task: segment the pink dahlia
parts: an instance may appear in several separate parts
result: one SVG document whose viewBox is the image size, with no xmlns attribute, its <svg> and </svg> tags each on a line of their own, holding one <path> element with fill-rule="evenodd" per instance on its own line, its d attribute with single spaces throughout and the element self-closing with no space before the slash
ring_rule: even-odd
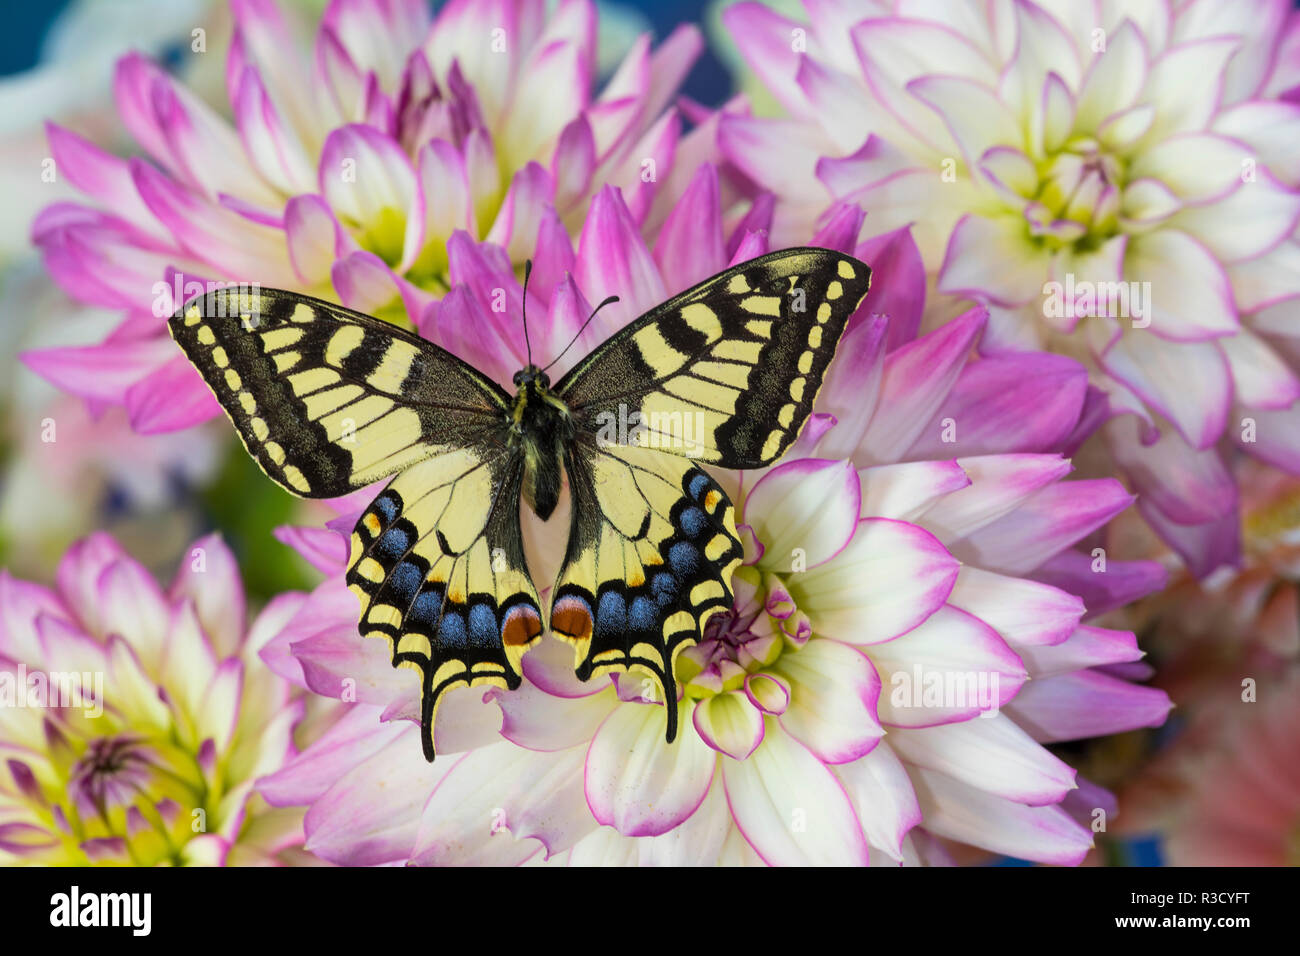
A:
<svg viewBox="0 0 1300 956">
<path fill-rule="evenodd" d="M 1300 677 L 1300 546 L 1295 532 L 1300 501 L 1300 481 L 1250 461 L 1243 461 L 1236 474 L 1243 491 L 1243 568 L 1199 582 L 1183 573 L 1168 588 L 1125 609 L 1126 619 L 1143 634 L 1155 668 L 1154 682 L 1179 703 L 1179 719 L 1173 733 L 1162 734 L 1161 747 L 1129 771 L 1120 793 L 1123 832 L 1163 834 L 1171 861 L 1179 864 L 1244 865 L 1297 860 L 1294 834 L 1300 822 L 1300 803 L 1294 803 L 1290 818 L 1262 808 L 1286 791 L 1273 788 L 1282 778 L 1261 787 L 1254 774 L 1276 775 L 1293 761 L 1280 742 L 1296 725 L 1281 698 L 1295 695 Z M 1247 801 L 1220 802 L 1228 775 L 1252 794 Z M 1269 721 L 1277 721 L 1283 735 L 1270 743 Z M 1132 533 L 1122 520 L 1109 530 Z"/>
<path fill-rule="evenodd" d="M 738 3 L 723 16 L 748 65 L 790 114 L 781 118 L 726 117 L 719 143 L 734 164 L 780 198 L 777 226 L 797 232 L 832 200 L 857 202 L 870 211 L 873 232 L 912 225 L 927 268 L 944 298 L 932 301 L 932 322 L 956 315 L 952 300 L 977 300 L 990 310 L 984 354 L 1041 348 L 1078 359 L 1110 401 L 1104 446 L 1138 493 L 1141 513 L 1200 575 L 1238 558 L 1237 491 L 1222 456 L 1233 445 L 1293 473 L 1300 472 L 1300 340 L 1294 319 L 1300 300 L 1300 162 L 1300 18 L 1287 0 L 1063 3 L 1016 0 L 954 5 L 917 0 L 863 4 L 809 3 L 807 23 L 786 18 L 756 3 Z"/>
<path fill-rule="evenodd" d="M 1061 453 L 1085 430 L 1086 371 L 1052 354 L 969 360 L 986 324 L 979 308 L 924 336 L 916 335 L 925 295 L 919 255 L 906 230 L 861 243 L 862 211 L 845 205 L 811 241 L 875 264 L 876 284 L 846 333 L 814 416 L 785 462 L 759 473 L 717 475 L 734 499 L 747 551 L 731 612 L 713 618 L 702 641 L 678 657 L 678 740 L 667 745 L 654 688 L 626 675 L 576 681 L 571 652 L 550 637 L 524 658 L 525 684 L 516 692 L 452 692 L 442 705 L 434 732 L 439 758 L 430 766 L 420 758 L 417 681 L 391 667 L 388 649 L 356 634 L 356 603 L 343 586 L 347 537 L 307 528 L 283 533 L 329 576 L 262 656 L 281 674 L 352 705 L 338 725 L 260 787 L 275 805 L 307 805 L 307 848 L 342 863 L 521 863 L 541 856 L 576 863 L 942 863 L 945 839 L 1044 862 L 1078 863 L 1111 803 L 1044 746 L 1163 722 L 1170 704 L 1163 692 L 1131 684 L 1112 670 L 1140 656 L 1133 635 L 1082 623 L 1163 583 L 1157 564 L 1115 562 L 1073 547 L 1132 502 L 1115 480 L 1065 481 L 1071 465 Z M 766 250 L 762 207 L 725 229 L 713 167 L 704 166 L 667 220 L 658 246 L 647 248 L 619 191 L 600 193 L 583 229 L 573 273 L 554 283 L 548 308 L 528 312 L 553 342 L 581 305 L 614 290 L 626 296 L 612 326 L 712 271 Z M 443 301 L 483 320 L 454 326 L 485 329 L 484 367 L 506 375 L 523 347 L 517 324 L 492 326 L 484 294 L 471 286 L 454 288 Z M 550 523 L 525 522 L 537 582 L 553 580 L 567 522 L 563 505 Z M 504 254 L 483 244 L 481 285 L 518 291 Z M 337 529 L 348 533 L 360 503 L 356 495 L 341 503 Z"/>
<path fill-rule="evenodd" d="M 256 659 L 304 599 L 301 594 L 278 597 L 246 627 L 244 593 L 233 556 L 217 536 L 201 538 L 187 550 L 179 571 L 166 591 L 108 535 L 97 533 L 72 546 L 59 565 L 54 590 L 0 574 L 0 863 L 54 865 L 253 864 L 288 860 L 302 843 L 301 813 L 271 808 L 253 789 L 255 778 L 275 770 L 296 752 L 291 735 L 305 710 L 301 695 Z"/>
<path fill-rule="evenodd" d="M 593 94 L 596 18 L 591 0 L 565 0 L 549 13 L 543 0 L 450 0 L 432 22 L 424 0 L 332 0 L 321 19 L 310 58 L 271 0 L 234 0 L 235 33 L 227 56 L 226 78 L 234 126 L 143 56 L 129 55 L 118 62 L 113 86 L 121 118 L 148 158 L 121 159 L 54 124 L 47 129 L 57 170 L 94 202 L 47 206 L 32 227 L 52 276 L 76 299 L 127 311 L 123 323 L 99 346 L 29 352 L 27 364 L 64 389 L 96 402 L 125 405 L 137 431 L 156 432 L 185 428 L 220 413 L 211 395 L 165 331 L 165 321 L 179 303 L 216 282 L 290 288 L 400 321 L 415 323 L 448 287 L 465 281 L 449 239 L 456 232 L 491 240 L 517 261 L 537 245 L 559 260 L 570 247 L 565 223 L 580 220 L 590 194 L 604 181 L 626 186 L 637 222 L 656 224 L 681 177 L 673 175 L 675 157 L 702 157 L 712 145 L 713 122 L 684 137 L 680 113 L 668 103 L 700 50 L 699 32 L 685 25 L 652 52 L 648 36 L 639 38 L 599 95 Z"/>
</svg>

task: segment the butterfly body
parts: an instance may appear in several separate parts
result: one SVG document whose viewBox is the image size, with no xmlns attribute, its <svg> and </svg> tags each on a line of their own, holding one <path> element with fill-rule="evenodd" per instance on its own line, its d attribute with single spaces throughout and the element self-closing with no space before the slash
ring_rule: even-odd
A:
<svg viewBox="0 0 1300 956">
<path fill-rule="evenodd" d="M 359 632 L 388 641 L 394 664 L 420 673 L 422 741 L 426 759 L 434 759 L 436 709 L 446 691 L 461 686 L 519 687 L 524 653 L 541 639 L 544 628 L 539 594 L 527 567 L 520 524 L 520 501 L 548 520 L 567 483 L 572 512 L 563 563 L 551 587 L 549 629 L 573 647 L 577 678 L 628 671 L 645 677 L 642 699 L 665 706 L 667 740 L 674 740 L 680 715 L 674 665 L 678 652 L 699 640 L 710 617 L 732 607 L 731 577 L 744 558 L 732 502 L 702 464 L 738 470 L 770 465 L 790 446 L 807 419 L 841 334 L 868 289 L 870 269 L 851 257 L 818 248 L 779 251 L 738 265 L 666 301 L 616 333 L 553 384 L 533 363 L 514 374 L 514 395 L 442 348 L 380 320 L 292 292 L 218 290 L 189 302 L 168 322 L 172 334 L 212 389 L 253 458 L 281 486 L 304 497 L 336 497 L 392 476 L 355 524 L 345 581 L 361 603 Z"/>
<path fill-rule="evenodd" d="M 548 520 L 553 512 L 560 494 L 565 450 L 574 439 L 576 430 L 569 407 L 551 391 L 549 378 L 534 365 L 528 365 L 513 377 L 518 390 L 513 400 L 511 415 L 511 438 L 522 451 L 525 468 L 523 491 L 526 502 L 544 520 Z"/>
</svg>

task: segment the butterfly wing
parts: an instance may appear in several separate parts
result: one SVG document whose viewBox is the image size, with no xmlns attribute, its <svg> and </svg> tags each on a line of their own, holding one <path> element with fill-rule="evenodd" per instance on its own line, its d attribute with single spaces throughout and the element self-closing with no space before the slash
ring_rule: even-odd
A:
<svg viewBox="0 0 1300 956">
<path fill-rule="evenodd" d="M 774 462 L 796 438 L 810 411 L 846 323 L 867 293 L 871 270 L 855 258 L 823 249 L 799 248 L 769 254 L 736 266 L 671 299 L 621 330 L 576 366 L 555 387 L 556 394 L 568 404 L 579 426 L 607 439 L 660 449 L 726 468 L 757 468 Z"/>
<path fill-rule="evenodd" d="M 317 299 L 274 289 L 249 291 L 231 287 L 193 299 L 169 320 L 172 335 L 204 378 L 235 427 L 249 453 L 273 480 L 300 497 L 342 496 L 426 458 L 490 439 L 499 431 L 510 399 L 501 388 L 443 349 L 385 322 Z"/>
<path fill-rule="evenodd" d="M 526 568 L 519 519 L 523 455 L 508 442 L 508 396 L 494 383 L 437 346 L 379 320 L 318 300 L 278 290 L 242 291 L 230 288 L 193 300 L 170 320 L 171 331 L 232 419 L 248 451 L 274 480 L 296 494 L 320 498 L 341 495 L 391 474 L 398 475 L 368 507 L 353 531 L 347 583 L 361 601 L 360 632 L 389 640 L 394 665 L 415 668 L 422 676 L 422 737 L 426 758 L 433 759 L 435 714 L 442 694 L 455 686 L 487 684 L 513 688 L 521 681 L 521 656 L 542 633 L 537 594 Z"/>
<path fill-rule="evenodd" d="M 674 659 L 681 649 L 700 639 L 709 617 L 732 606 L 731 577 L 743 558 L 731 502 L 720 486 L 690 459 L 734 469 L 767 465 L 785 451 L 804 424 L 845 325 L 866 294 L 870 269 L 855 259 L 822 249 L 796 249 L 768 255 L 737 266 L 670 300 L 617 333 L 562 379 L 555 390 L 570 408 L 580 430 L 566 462 L 573 504 L 569 544 L 552 599 L 551 630 L 575 646 L 577 675 L 584 680 L 600 670 L 643 672 L 657 681 L 667 703 L 668 740 L 676 735 Z"/>
<path fill-rule="evenodd" d="M 677 690 L 673 669 L 677 652 L 701 635 L 709 617 L 732 606 L 731 575 L 742 559 L 731 502 L 716 481 L 686 459 L 639 447 L 598 447 L 589 441 L 574 445 L 566 462 L 573 510 L 566 555 L 552 597 L 551 631 L 575 646 L 576 675 L 584 681 L 601 670 L 641 672 L 654 680 L 667 707 L 667 740 L 676 738 Z"/>
<path fill-rule="evenodd" d="M 426 759 L 433 760 L 436 711 L 443 694 L 456 686 L 491 685 L 513 689 L 521 685 L 521 657 L 542 634 L 538 596 L 526 566 L 518 513 L 524 464 L 520 452 L 503 449 L 491 451 L 475 446 L 428 459 L 399 474 L 367 509 L 353 531 L 348 585 L 361 600 L 360 632 L 367 637 L 386 637 L 391 643 L 394 665 L 416 668 L 422 675 L 422 739 Z"/>
</svg>

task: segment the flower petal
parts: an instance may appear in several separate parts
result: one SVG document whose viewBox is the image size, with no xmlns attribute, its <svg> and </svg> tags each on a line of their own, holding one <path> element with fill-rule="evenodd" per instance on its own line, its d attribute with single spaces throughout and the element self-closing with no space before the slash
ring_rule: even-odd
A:
<svg viewBox="0 0 1300 956">
<path fill-rule="evenodd" d="M 1026 681 L 1027 673 L 1021 660 L 990 627 L 969 614 L 952 607 L 943 607 L 902 637 L 867 649 L 884 685 L 879 702 L 879 719 L 888 726 L 926 727 L 966 720 L 1005 706 Z"/>
<path fill-rule="evenodd" d="M 1034 680 L 1089 668 L 1138 661 L 1144 654 L 1139 650 L 1133 633 L 1081 625 L 1067 639 L 1053 646 L 1026 646 L 1017 648 Z"/>
<path fill-rule="evenodd" d="M 1006 710 L 1040 742 L 1054 742 L 1104 736 L 1142 727 L 1158 727 L 1164 723 L 1172 704 L 1164 690 L 1136 685 L 1096 671 L 1087 670 L 1029 681 Z"/>
<path fill-rule="evenodd" d="M 790 703 L 780 718 L 782 728 L 826 764 L 841 764 L 859 759 L 875 747 L 884 733 L 876 718 L 877 703 L 881 692 L 880 680 L 870 661 L 858 650 L 833 640 L 819 639 L 808 642 L 802 649 L 788 651 L 779 658 L 773 669 L 790 687 Z"/>
<path fill-rule="evenodd" d="M 218 655 L 223 658 L 235 654 L 244 637 L 245 602 L 244 591 L 236 559 L 219 534 L 210 534 L 194 542 L 186 552 L 168 591 L 170 601 L 188 597 L 194 602 L 195 610 Z"/>
<path fill-rule="evenodd" d="M 814 633 L 856 645 L 874 644 L 892 639 L 917 626 L 941 606 L 952 589 L 959 570 L 958 563 L 932 534 L 914 525 L 886 519 L 866 519 L 860 522 L 848 547 L 831 562 L 791 577 L 788 584 L 798 606 L 811 615 Z"/>
<path fill-rule="evenodd" d="M 880 849 L 899 863 L 903 860 L 903 842 L 911 829 L 922 823 L 922 814 L 905 767 L 888 743 L 883 743 L 858 760 L 832 768 L 853 802 L 864 833 L 872 846 Z"/>
<path fill-rule="evenodd" d="M 898 461 L 906 453 L 951 390 L 967 360 L 968 354 L 983 330 L 986 313 L 978 307 L 891 353 L 886 359 L 879 403 L 882 413 L 874 415 L 854 459 L 860 465 Z"/>
<path fill-rule="evenodd" d="M 124 396 L 124 401 L 133 431 L 142 434 L 155 434 L 185 429 L 220 416 L 221 406 L 189 360 L 182 354 L 146 375 L 128 388 Z"/>
<path fill-rule="evenodd" d="M 938 290 L 945 293 L 963 295 L 1005 306 L 1023 306 L 1041 296 L 1044 275 L 1048 272 L 1049 255 L 1046 250 L 1029 243 L 1024 221 L 1012 216 L 993 218 L 968 213 L 959 220 L 950 237 L 938 278 Z"/>
<path fill-rule="evenodd" d="M 1082 410 L 1088 383 L 1087 370 L 1073 359 L 1046 353 L 1029 353 L 991 357 L 968 364 L 908 453 L 917 457 L 943 457 L 1015 452 L 1059 451 L 1074 430 Z"/>
<path fill-rule="evenodd" d="M 704 164 L 699 169 L 690 185 L 664 223 L 654 246 L 654 258 L 662 275 L 670 278 L 672 292 L 687 288 L 723 270 L 727 261 L 723 238 L 717 167 L 712 164 Z"/>
<path fill-rule="evenodd" d="M 615 709 L 598 730 L 587 752 L 585 790 L 588 804 L 596 820 L 628 836 L 654 836 L 668 831 L 690 816 L 703 800 L 713 775 L 716 753 L 695 733 L 681 731 L 673 744 L 664 742 L 664 717 L 661 707 L 627 703 Z M 679 718 L 679 727 L 686 722 L 684 712 Z M 674 704 L 684 710 L 686 703 Z"/>
<path fill-rule="evenodd" d="M 692 721 L 701 738 L 713 749 L 734 759 L 741 760 L 748 758 L 764 739 L 764 714 L 751 702 L 743 691 L 729 691 L 700 701 L 693 709 Z"/>
<path fill-rule="evenodd" d="M 1004 714 L 992 714 L 989 720 L 980 718 L 921 729 L 896 728 L 889 734 L 890 743 L 902 759 L 912 766 L 923 767 L 949 776 L 981 790 L 1031 807 L 1057 804 L 1075 785 L 1075 771 L 1036 742 Z"/>
<path fill-rule="evenodd" d="M 764 743 L 747 761 L 722 760 L 726 796 L 736 824 L 748 842 L 769 865 L 866 865 L 869 858 L 868 845 L 852 803 L 838 779 L 819 759 L 781 729 L 774 717 L 769 719 Z"/>
<path fill-rule="evenodd" d="M 1022 503 L 1015 511 L 971 534 L 962 541 L 951 546 L 953 553 L 963 561 L 1014 575 L 1027 572 L 1106 523 L 1132 503 L 1133 497 L 1114 478 L 1057 483 L 1041 490 Z"/>
<path fill-rule="evenodd" d="M 933 504 L 944 496 L 969 485 L 971 480 L 956 461 L 934 461 L 883 465 L 862 469 L 859 473 L 863 494 L 861 517 L 881 517 L 917 523 Z"/>
<path fill-rule="evenodd" d="M 972 566 L 963 566 L 948 600 L 949 604 L 970 613 L 992 627 L 1010 644 L 1019 651 L 1022 646 L 1056 645 L 1068 639 L 1086 610 L 1080 598 L 1055 588 L 1020 578 L 1001 575 Z"/>
<path fill-rule="evenodd" d="M 593 200 L 581 233 L 575 265 L 575 278 L 589 301 L 597 302 L 609 295 L 619 295 L 620 301 L 603 310 L 592 325 L 600 324 L 606 336 L 665 300 L 666 292 L 661 277 L 619 192 L 606 185 Z"/>
<path fill-rule="evenodd" d="M 816 459 L 800 459 L 771 468 L 745 497 L 742 520 L 752 528 L 765 549 L 763 565 L 774 568 L 788 561 L 796 562 L 804 569 L 814 568 L 832 559 L 844 549 L 853 536 L 861 505 L 859 478 L 851 462 Z"/>
<path fill-rule="evenodd" d="M 305 818 L 306 849 L 328 861 L 343 865 L 368 866 L 406 861 L 412 854 L 421 820 L 421 814 L 430 792 L 457 764 L 442 760 L 431 765 L 419 759 L 418 727 L 403 722 L 402 733 L 344 771 L 321 797 L 314 800 Z"/>
<path fill-rule="evenodd" d="M 1121 336 L 1100 359 L 1102 366 L 1173 423 L 1180 433 L 1195 449 L 1209 448 L 1223 433 L 1230 404 L 1232 383 L 1226 358 L 1213 342 L 1168 342 L 1151 335 L 1133 333 Z M 1185 385 L 1189 380 L 1197 382 L 1197 389 L 1189 390 Z"/>
<path fill-rule="evenodd" d="M 1090 831 L 1076 823 L 1067 813 L 1056 806 L 1029 807 L 962 783 L 947 775 L 923 768 L 915 768 L 911 773 L 927 829 L 938 835 L 1018 858 L 1059 865 L 1078 865 L 1093 845 Z"/>
</svg>

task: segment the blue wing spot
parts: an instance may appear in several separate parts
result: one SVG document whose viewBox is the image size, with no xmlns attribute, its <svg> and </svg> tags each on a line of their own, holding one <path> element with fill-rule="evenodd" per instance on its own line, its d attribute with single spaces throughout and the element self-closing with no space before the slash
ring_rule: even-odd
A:
<svg viewBox="0 0 1300 956">
<path fill-rule="evenodd" d="M 616 634 L 627 630 L 627 608 L 625 598 L 619 593 L 615 591 L 607 591 L 599 599 L 594 632 L 597 637 L 604 637 L 612 632 Z"/>
<path fill-rule="evenodd" d="M 710 484 L 710 480 L 706 474 L 698 473 L 691 478 L 688 487 L 688 494 L 697 501 L 701 499 L 708 488 Z"/>
<path fill-rule="evenodd" d="M 658 572 L 651 581 L 651 589 L 656 601 L 661 607 L 670 604 L 675 599 L 678 589 L 677 579 L 671 574 L 667 572 Z"/>
<path fill-rule="evenodd" d="M 646 597 L 641 596 L 634 599 L 631 605 L 629 613 L 630 630 L 657 634 L 658 628 L 659 610 L 655 603 Z"/>
<path fill-rule="evenodd" d="M 437 629 L 443 596 L 441 587 L 434 590 L 424 590 L 415 599 L 404 621 L 404 626 L 412 630 L 418 630 L 433 634 Z"/>
<path fill-rule="evenodd" d="M 394 562 L 402 558 L 409 551 L 410 535 L 403 529 L 395 526 L 390 528 L 381 535 L 374 546 L 374 552 L 382 558 L 390 562 Z"/>
<path fill-rule="evenodd" d="M 706 515 L 700 508 L 690 507 L 682 511 L 679 520 L 679 526 L 689 537 L 696 537 L 706 528 L 708 523 Z"/>
<path fill-rule="evenodd" d="M 700 564 L 698 548 L 688 542 L 678 542 L 669 549 L 668 562 L 671 569 L 677 577 L 687 579 L 694 575 Z"/>
<path fill-rule="evenodd" d="M 444 647 L 464 649 L 467 643 L 466 623 L 463 614 L 455 611 L 444 615 L 438 630 L 437 639 Z"/>
<path fill-rule="evenodd" d="M 387 587 L 407 606 L 413 601 L 424 579 L 424 573 L 414 562 L 407 560 L 397 565 L 390 574 Z"/>
<path fill-rule="evenodd" d="M 499 641 L 500 635 L 494 610 L 489 604 L 480 602 L 471 605 L 468 616 L 469 638 L 472 645 L 492 649 Z"/>
<path fill-rule="evenodd" d="M 383 519 L 383 524 L 389 524 L 394 520 L 399 511 L 399 502 L 396 495 L 390 492 L 380 494 L 372 503 L 373 510 Z"/>
</svg>

